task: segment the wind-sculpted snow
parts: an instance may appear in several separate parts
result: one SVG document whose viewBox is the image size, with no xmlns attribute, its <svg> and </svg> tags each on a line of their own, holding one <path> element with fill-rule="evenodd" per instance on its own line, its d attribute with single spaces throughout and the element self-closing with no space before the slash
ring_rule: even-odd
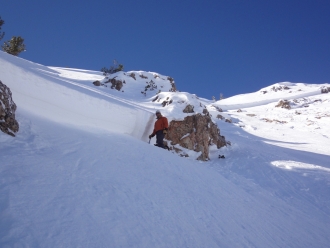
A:
<svg viewBox="0 0 330 248">
<path fill-rule="evenodd" d="M 56 122 L 87 128 L 91 130 L 100 129 L 122 133 L 131 134 L 138 138 L 142 138 L 146 124 L 150 117 L 149 113 L 132 102 L 113 96 L 86 84 L 80 83 L 73 80 L 60 77 L 56 71 L 47 68 L 37 64 L 36 69 L 26 61 L 20 61 L 20 67 L 3 59 L 1 62 L 1 76 L 5 82 L 11 82 L 10 87 L 14 93 L 15 100 L 18 106 L 36 115 L 38 115 Z M 95 73 L 87 77 L 84 73 L 83 77 L 90 80 L 94 78 L 103 78 Z"/>
</svg>

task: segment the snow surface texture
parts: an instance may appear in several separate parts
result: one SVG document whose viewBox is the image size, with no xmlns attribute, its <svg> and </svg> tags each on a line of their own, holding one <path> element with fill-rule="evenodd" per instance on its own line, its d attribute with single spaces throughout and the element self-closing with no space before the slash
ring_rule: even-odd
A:
<svg viewBox="0 0 330 248">
<path fill-rule="evenodd" d="M 0 132 L 0 247 L 330 247 L 330 151 L 329 147 L 330 94 L 320 94 L 320 88 L 330 86 L 281 83 L 273 85 L 254 93 L 236 96 L 216 102 L 187 93 L 162 91 L 159 95 L 160 101 L 153 101 L 158 90 L 141 93 L 145 86 L 143 78 L 125 82 L 123 92 L 105 87 L 96 87 L 91 82 L 104 79 L 100 72 L 65 68 L 46 67 L 0 52 L 0 80 L 10 88 L 18 108 L 16 116 L 21 128 L 15 138 Z M 182 119 L 187 115 L 181 112 L 187 104 L 191 104 L 200 110 L 206 107 L 221 129 L 221 133 L 233 144 L 220 150 L 211 149 L 211 162 L 197 162 L 194 157 L 182 158 L 172 153 L 149 144 L 147 136 L 152 132 L 155 110 L 159 109 L 170 119 Z M 281 98 L 290 101 L 291 109 L 275 107 Z M 219 114 L 231 119 L 233 124 L 214 118 Z M 172 103 L 162 108 L 162 101 L 172 99 Z M 135 72 L 149 77 L 155 73 Z M 218 113 L 215 106 L 222 108 L 224 112 Z M 225 155 L 226 159 L 217 159 L 220 154 Z M 168 78 L 158 74 L 160 80 Z M 165 81 L 163 87 L 169 88 Z"/>
</svg>

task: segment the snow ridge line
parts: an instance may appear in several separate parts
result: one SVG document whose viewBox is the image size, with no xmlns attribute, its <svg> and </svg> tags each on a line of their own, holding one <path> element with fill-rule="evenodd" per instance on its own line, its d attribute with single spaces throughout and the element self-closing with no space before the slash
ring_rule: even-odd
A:
<svg viewBox="0 0 330 248">
<path fill-rule="evenodd" d="M 284 100 L 288 100 L 300 98 L 313 96 L 321 94 L 320 90 L 318 89 L 319 90 L 314 90 L 310 92 L 298 94 L 293 96 L 287 97 L 280 97 L 258 101 L 248 102 L 249 103 L 230 104 L 224 105 L 220 103 L 216 103 L 212 104 L 224 110 L 232 110 L 242 108 L 247 108 L 260 106 L 265 105 L 272 103 L 274 103 L 282 99 Z"/>
</svg>

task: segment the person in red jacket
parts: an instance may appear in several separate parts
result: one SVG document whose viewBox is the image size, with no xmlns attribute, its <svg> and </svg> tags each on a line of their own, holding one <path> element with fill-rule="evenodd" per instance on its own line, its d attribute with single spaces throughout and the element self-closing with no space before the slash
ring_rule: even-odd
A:
<svg viewBox="0 0 330 248">
<path fill-rule="evenodd" d="M 158 109 L 156 112 L 157 120 L 155 123 L 153 132 L 150 136 L 149 134 L 149 139 L 150 139 L 156 135 L 156 146 L 163 148 L 164 148 L 164 144 L 163 141 L 164 137 L 167 132 L 168 128 L 168 121 L 166 117 L 162 116 L 161 112 Z"/>
</svg>

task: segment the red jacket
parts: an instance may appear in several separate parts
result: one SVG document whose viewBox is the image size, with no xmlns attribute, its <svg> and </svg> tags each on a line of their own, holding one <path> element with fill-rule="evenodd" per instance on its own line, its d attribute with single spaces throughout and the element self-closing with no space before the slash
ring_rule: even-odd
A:
<svg viewBox="0 0 330 248">
<path fill-rule="evenodd" d="M 168 129 L 168 121 L 166 117 L 162 116 L 160 118 L 159 117 L 155 123 L 154 128 L 152 135 L 155 135 L 157 131 L 161 130 Z"/>
</svg>

